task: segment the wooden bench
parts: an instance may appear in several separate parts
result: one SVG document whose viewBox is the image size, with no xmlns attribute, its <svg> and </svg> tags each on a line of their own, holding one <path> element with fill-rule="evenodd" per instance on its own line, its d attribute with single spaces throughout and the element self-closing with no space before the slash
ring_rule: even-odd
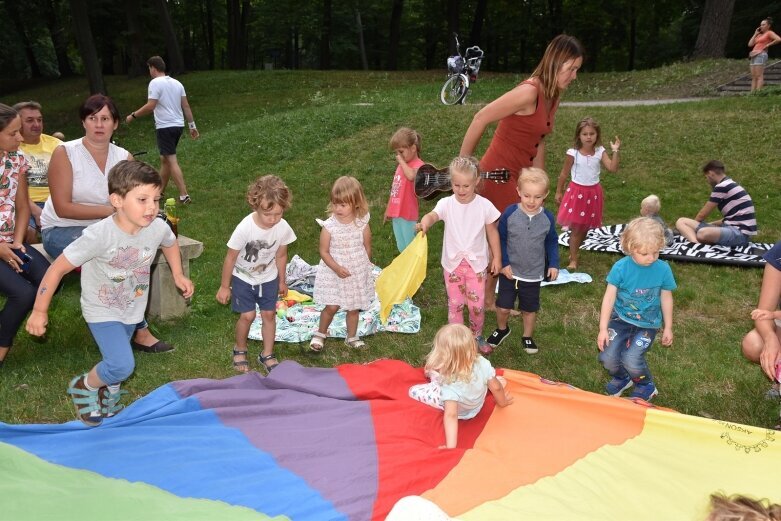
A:
<svg viewBox="0 0 781 521">
<path fill-rule="evenodd" d="M 189 299 L 184 299 L 174 283 L 171 270 L 163 254 L 162 250 L 158 250 L 151 267 L 149 295 L 147 311 L 148 316 L 165 320 L 185 316 L 189 311 Z M 199 257 L 203 251 L 203 243 L 179 234 L 178 239 L 181 255 L 183 274 L 189 278 L 190 274 L 189 264 L 191 259 Z M 53 259 L 45 251 L 41 243 L 31 245 L 52 263 Z"/>
</svg>

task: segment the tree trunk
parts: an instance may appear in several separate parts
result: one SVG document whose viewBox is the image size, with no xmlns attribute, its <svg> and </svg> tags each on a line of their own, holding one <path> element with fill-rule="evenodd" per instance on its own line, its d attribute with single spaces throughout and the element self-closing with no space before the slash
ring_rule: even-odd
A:
<svg viewBox="0 0 781 521">
<path fill-rule="evenodd" d="M 450 55 L 455 55 L 457 52 L 455 40 L 453 37 L 453 33 L 458 33 L 460 24 L 460 4 L 459 0 L 447 0 L 447 18 L 450 43 L 448 48 L 450 49 Z"/>
<path fill-rule="evenodd" d="M 549 28 L 551 39 L 562 32 L 563 28 L 563 18 L 562 14 L 563 12 L 562 0 L 548 0 Z"/>
<path fill-rule="evenodd" d="M 139 20 L 140 0 L 125 0 L 125 10 L 128 28 L 128 44 L 130 63 L 128 70 L 128 76 L 132 78 L 142 76 L 146 74 L 148 70 L 145 64 L 144 57 L 142 54 L 142 28 Z"/>
<path fill-rule="evenodd" d="M 332 22 L 332 0 L 323 0 L 323 5 L 321 29 L 320 48 L 320 70 L 328 70 L 331 66 L 331 44 Z"/>
<path fill-rule="evenodd" d="M 630 18 L 629 37 L 629 44 L 627 70 L 631 71 L 635 69 L 635 65 L 637 41 L 637 11 L 634 2 L 630 2 L 629 11 Z"/>
<path fill-rule="evenodd" d="M 100 93 L 107 94 L 106 88 L 98 59 L 90 25 L 89 20 L 86 0 L 69 0 L 75 36 L 87 77 L 90 93 L 93 94 Z"/>
<path fill-rule="evenodd" d="M 359 42 L 359 47 L 361 62 L 362 70 L 367 71 L 368 69 L 368 65 L 365 46 L 364 39 L 364 35 L 360 12 L 358 8 L 355 8 L 356 23 L 358 32 Z"/>
<path fill-rule="evenodd" d="M 61 18 L 59 14 L 59 3 L 52 0 L 47 0 L 46 5 L 46 20 L 57 60 L 60 77 L 66 77 L 73 76 L 74 72 L 68 57 L 68 40 L 63 26 L 60 22 Z"/>
<path fill-rule="evenodd" d="M 696 59 L 724 57 L 725 51 L 735 0 L 706 0 L 704 7 L 696 44 L 692 57 Z"/>
<path fill-rule="evenodd" d="M 209 70 L 214 70 L 215 66 L 215 51 L 214 30 L 213 7 L 213 0 L 204 0 L 201 11 L 202 19 L 202 31 L 205 41 L 208 65 Z"/>
<path fill-rule="evenodd" d="M 403 10 L 403 0 L 393 0 L 392 5 L 389 33 L 389 40 L 388 55 L 387 70 L 397 70 L 398 66 L 398 60 L 400 36 L 401 19 Z"/>
<path fill-rule="evenodd" d="M 480 45 L 484 20 L 487 8 L 487 0 L 477 0 L 473 22 L 469 40 L 469 45 Z"/>
<path fill-rule="evenodd" d="M 226 0 L 227 13 L 228 67 L 231 69 L 246 69 L 247 65 L 247 38 L 250 7 L 250 0 Z"/>
<path fill-rule="evenodd" d="M 167 53 L 167 72 L 173 74 L 180 74 L 185 72 L 185 68 L 183 58 L 178 43 L 171 18 L 168 10 L 166 0 L 155 0 L 154 3 L 157 11 L 161 29 L 165 40 Z"/>
<path fill-rule="evenodd" d="M 21 15 L 19 8 L 21 7 L 17 2 L 7 2 L 6 7 L 10 15 L 25 52 L 25 56 L 30 67 L 31 75 L 34 78 L 40 78 L 42 74 L 32 47 L 31 42 L 27 35 L 25 24 L 27 17 Z"/>
</svg>

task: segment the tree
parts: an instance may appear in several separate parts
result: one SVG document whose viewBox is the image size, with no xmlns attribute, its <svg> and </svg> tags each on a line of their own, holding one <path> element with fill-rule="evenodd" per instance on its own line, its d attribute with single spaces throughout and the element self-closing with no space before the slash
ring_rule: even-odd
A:
<svg viewBox="0 0 781 521">
<path fill-rule="evenodd" d="M 125 10 L 128 28 L 127 33 L 130 63 L 128 74 L 129 77 L 137 77 L 146 74 L 147 70 L 142 52 L 143 30 L 139 20 L 140 0 L 125 0 Z"/>
<path fill-rule="evenodd" d="M 168 60 L 167 61 L 167 69 L 170 73 L 177 74 L 185 71 L 184 63 L 174 29 L 172 20 L 167 7 L 166 0 L 155 0 L 154 4 L 157 10 L 159 21 L 165 40 Z"/>
<path fill-rule="evenodd" d="M 703 10 L 697 41 L 692 57 L 696 59 L 724 57 L 735 0 L 706 0 Z"/>
<path fill-rule="evenodd" d="M 69 0 L 71 9 L 71 13 L 76 40 L 85 70 L 87 77 L 89 88 L 91 94 L 100 93 L 107 94 L 107 92 L 93 39 L 92 32 L 89 20 L 86 0 Z"/>
<path fill-rule="evenodd" d="M 331 45 L 332 23 L 332 0 L 323 0 L 323 5 L 320 40 L 320 70 L 328 70 L 331 66 Z"/>
<path fill-rule="evenodd" d="M 59 73 L 61 77 L 68 77 L 73 75 L 73 70 L 68 55 L 68 40 L 65 28 L 61 22 L 62 18 L 62 13 L 60 13 L 60 3 L 53 0 L 46 0 L 46 23 L 49 30 L 57 61 Z"/>
<path fill-rule="evenodd" d="M 249 22 L 251 5 L 249 0 L 227 0 L 226 4 L 227 8 L 228 21 L 227 34 L 228 39 L 227 43 L 228 67 L 231 69 L 246 69 L 247 63 L 248 24 Z"/>
<path fill-rule="evenodd" d="M 400 31 L 403 8 L 403 0 L 393 0 L 392 5 L 390 22 L 388 55 L 387 70 L 397 70 L 398 66 L 398 60 L 400 37 Z"/>
</svg>

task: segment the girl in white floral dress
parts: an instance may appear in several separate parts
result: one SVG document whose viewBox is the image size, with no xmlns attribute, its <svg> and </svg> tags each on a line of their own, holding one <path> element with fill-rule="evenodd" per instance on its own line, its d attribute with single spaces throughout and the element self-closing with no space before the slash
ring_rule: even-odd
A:
<svg viewBox="0 0 781 521">
<path fill-rule="evenodd" d="M 331 190 L 328 210 L 330 217 L 325 221 L 317 220 L 322 227 L 319 244 L 320 260 L 314 285 L 314 302 L 325 306 L 321 313 L 318 330 L 314 333 L 310 343 L 310 350 L 317 352 L 322 350 L 329 326 L 338 310 L 345 309 L 347 333 L 345 344 L 354 348 L 364 348 L 365 344 L 358 336 L 357 332 L 360 310 L 368 308 L 374 296 L 374 285 L 371 270 L 371 233 L 368 225 L 369 219 L 368 204 L 359 180 L 349 176 L 343 176 L 336 180 Z"/>
</svg>

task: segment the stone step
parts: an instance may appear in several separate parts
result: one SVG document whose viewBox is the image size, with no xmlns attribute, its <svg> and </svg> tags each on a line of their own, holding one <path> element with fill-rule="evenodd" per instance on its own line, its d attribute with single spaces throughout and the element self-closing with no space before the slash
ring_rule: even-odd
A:
<svg viewBox="0 0 781 521">
<path fill-rule="evenodd" d="M 749 91 L 751 86 L 751 77 L 749 73 L 745 75 L 741 76 L 732 81 L 717 87 L 717 90 L 724 92 L 742 92 Z M 767 85 L 781 85 L 781 61 L 777 61 L 766 66 L 764 74 L 764 83 Z"/>
</svg>

